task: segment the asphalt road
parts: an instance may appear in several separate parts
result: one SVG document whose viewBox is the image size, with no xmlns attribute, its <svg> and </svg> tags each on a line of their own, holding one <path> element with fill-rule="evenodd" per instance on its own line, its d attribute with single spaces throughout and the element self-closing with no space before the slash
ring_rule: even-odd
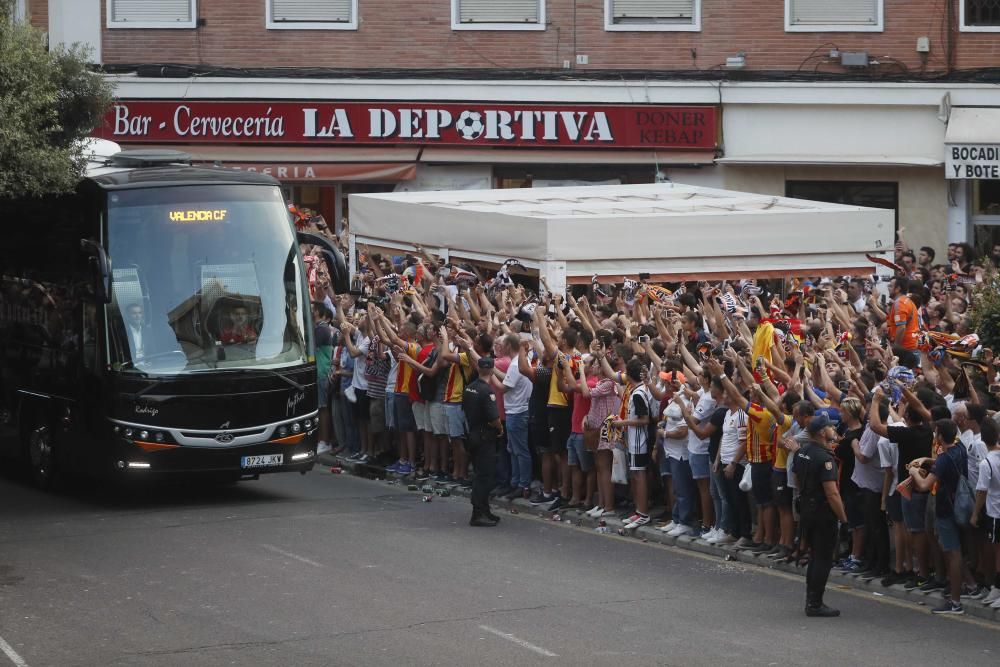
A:
<svg viewBox="0 0 1000 667">
<path fill-rule="evenodd" d="M 804 583 L 795 577 L 505 512 L 500 527 L 469 528 L 467 501 L 456 497 L 428 502 L 398 486 L 316 471 L 304 476 L 282 475 L 225 487 L 174 486 L 123 498 L 103 489 L 85 488 L 54 496 L 42 494 L 10 476 L 0 480 L 0 667 L 7 665 L 444 665 L 587 664 L 632 665 L 808 664 L 843 665 L 996 664 L 1000 658 L 1000 630 L 976 619 L 934 618 L 924 609 L 865 594 L 833 590 L 826 601 L 844 611 L 839 619 L 810 619 L 803 616 Z"/>
</svg>

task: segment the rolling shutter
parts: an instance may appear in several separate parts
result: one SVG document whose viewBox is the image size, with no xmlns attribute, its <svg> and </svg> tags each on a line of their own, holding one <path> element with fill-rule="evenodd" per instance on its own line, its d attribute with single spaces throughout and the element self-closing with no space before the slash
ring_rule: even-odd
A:
<svg viewBox="0 0 1000 667">
<path fill-rule="evenodd" d="M 351 22 L 352 0 L 272 0 L 271 4 L 272 12 L 272 22 L 311 22 L 315 23 L 330 22 Z"/>
<path fill-rule="evenodd" d="M 693 20 L 696 0 L 613 0 L 612 4 L 613 18 L 614 22 L 648 20 L 652 21 L 665 20 L 689 22 Z"/>
<path fill-rule="evenodd" d="M 538 23 L 540 15 L 540 0 L 456 0 L 459 4 L 459 23 Z"/>
<path fill-rule="evenodd" d="M 857 25 L 861 26 L 878 25 L 879 15 L 879 0 L 791 0 L 790 10 L 791 14 L 789 24 L 797 26 L 814 25 Z"/>
<path fill-rule="evenodd" d="M 111 7 L 111 21 L 117 23 L 142 23 L 146 24 L 155 23 L 189 23 L 193 21 L 192 10 L 193 9 L 191 0 L 112 0 Z"/>
</svg>

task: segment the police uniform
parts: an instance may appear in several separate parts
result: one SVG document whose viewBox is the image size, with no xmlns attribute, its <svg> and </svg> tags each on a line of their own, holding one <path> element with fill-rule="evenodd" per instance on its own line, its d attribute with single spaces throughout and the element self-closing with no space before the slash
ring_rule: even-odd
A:
<svg viewBox="0 0 1000 667">
<path fill-rule="evenodd" d="M 827 499 L 823 486 L 824 482 L 837 480 L 838 471 L 836 461 L 832 453 L 819 443 L 811 440 L 796 452 L 793 462 L 793 470 L 799 482 L 800 522 L 801 539 L 806 540 L 812 552 L 806 575 L 807 590 L 806 613 L 824 608 L 823 601 L 824 590 L 832 567 L 838 532 L 837 518 Z"/>
<path fill-rule="evenodd" d="M 490 510 L 489 501 L 489 493 L 494 483 L 496 463 L 498 432 L 491 424 L 499 420 L 495 393 L 488 383 L 478 377 L 464 388 L 462 404 L 467 424 L 468 436 L 465 442 L 475 473 L 472 486 L 471 497 L 473 512 L 471 524 L 484 525 L 476 521 L 492 524 L 499 520 Z M 478 368 L 493 368 L 493 359 L 484 357 L 479 360 Z"/>
</svg>

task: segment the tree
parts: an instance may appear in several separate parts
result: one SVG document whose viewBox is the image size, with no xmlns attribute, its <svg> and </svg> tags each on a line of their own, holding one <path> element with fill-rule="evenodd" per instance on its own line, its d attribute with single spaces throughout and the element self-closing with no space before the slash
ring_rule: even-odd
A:
<svg viewBox="0 0 1000 667">
<path fill-rule="evenodd" d="M 112 101 L 112 86 L 100 75 L 89 70 L 89 51 L 80 45 L 47 50 L 43 33 L 24 22 L 13 21 L 13 0 L 0 0 L 0 198 L 34 197 L 71 191 L 81 176 L 85 165 L 82 141 L 101 122 Z"/>
</svg>

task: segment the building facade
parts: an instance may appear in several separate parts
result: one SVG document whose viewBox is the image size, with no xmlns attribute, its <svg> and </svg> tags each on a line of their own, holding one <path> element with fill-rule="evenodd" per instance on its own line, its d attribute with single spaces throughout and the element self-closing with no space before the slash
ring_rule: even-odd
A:
<svg viewBox="0 0 1000 667">
<path fill-rule="evenodd" d="M 21 14 L 49 33 L 50 44 L 84 42 L 116 83 L 119 100 L 100 133 L 126 146 L 180 147 L 204 161 L 272 173 L 287 186 L 289 196 L 335 220 L 349 215 L 347 195 L 353 192 L 657 181 L 662 180 L 895 209 L 910 245 L 930 245 L 941 254 L 947 242 L 970 242 L 984 248 L 1000 239 L 1000 116 L 993 112 L 1000 107 L 1000 1 L 990 0 L 438 0 L 19 0 Z"/>
</svg>

